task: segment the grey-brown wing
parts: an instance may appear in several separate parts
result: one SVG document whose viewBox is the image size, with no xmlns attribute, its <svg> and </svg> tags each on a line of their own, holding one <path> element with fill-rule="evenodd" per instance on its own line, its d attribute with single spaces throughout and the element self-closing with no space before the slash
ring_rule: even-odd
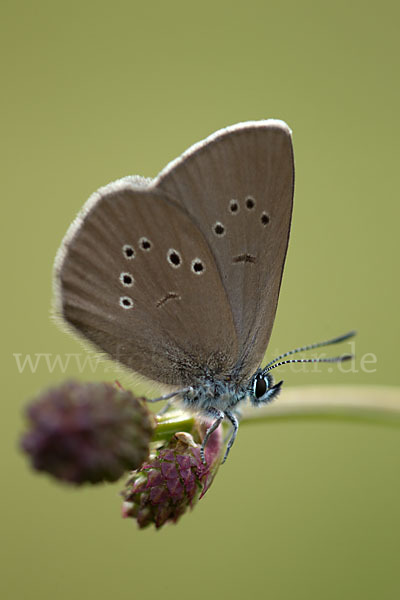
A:
<svg viewBox="0 0 400 600">
<path fill-rule="evenodd" d="M 190 149 L 160 173 L 154 185 L 170 194 L 191 215 L 212 249 L 232 310 L 239 346 L 239 357 L 236 369 L 245 377 L 260 363 L 267 347 L 274 320 L 289 237 L 294 183 L 294 165 L 290 130 L 282 121 L 264 121 L 243 123 L 220 131 Z"/>
<path fill-rule="evenodd" d="M 153 380 L 176 385 L 192 383 L 194 376 L 203 374 L 207 369 L 224 374 L 229 373 L 237 357 L 237 340 L 230 307 L 212 254 L 202 234 L 183 210 L 159 191 L 136 187 L 126 179 L 101 189 L 93 195 L 70 229 L 59 251 L 55 267 L 58 312 L 73 329 L 123 365 Z"/>
</svg>

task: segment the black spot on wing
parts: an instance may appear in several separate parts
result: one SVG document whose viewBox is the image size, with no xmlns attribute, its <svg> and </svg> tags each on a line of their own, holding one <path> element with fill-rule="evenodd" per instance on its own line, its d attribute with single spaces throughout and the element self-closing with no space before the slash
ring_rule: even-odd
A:
<svg viewBox="0 0 400 600">
<path fill-rule="evenodd" d="M 233 263 L 250 263 L 254 264 L 256 261 L 256 257 L 252 255 L 245 253 L 247 254 L 241 254 L 237 256 L 233 257 Z"/>
</svg>

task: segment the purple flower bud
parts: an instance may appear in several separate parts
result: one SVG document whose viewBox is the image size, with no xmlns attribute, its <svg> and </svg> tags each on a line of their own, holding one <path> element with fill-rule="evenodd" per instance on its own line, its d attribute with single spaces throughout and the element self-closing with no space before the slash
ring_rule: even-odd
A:
<svg viewBox="0 0 400 600">
<path fill-rule="evenodd" d="M 191 434 L 181 432 L 174 435 L 169 443 L 156 450 L 140 469 L 133 472 L 127 482 L 126 488 L 122 493 L 124 500 L 122 511 L 123 517 L 134 517 L 141 529 L 153 523 L 158 529 L 168 521 L 175 522 L 204 495 L 212 482 L 223 456 L 222 428 L 220 426 L 211 436 L 206 446 L 205 453 L 207 465 L 203 464 L 200 457 L 200 450 L 201 442 L 196 443 Z M 201 437 L 204 436 L 205 427 L 201 426 Z"/>
<path fill-rule="evenodd" d="M 149 446 L 155 424 L 154 418 L 141 401 L 129 391 L 118 389 L 111 384 L 101 383 L 81 383 L 72 381 L 42 393 L 26 410 L 31 429 L 22 436 L 21 445 L 24 451 L 30 455 L 32 463 L 35 469 L 48 472 L 59 480 L 76 484 L 114 481 L 121 477 L 124 472 L 137 468 L 148 458 Z"/>
</svg>

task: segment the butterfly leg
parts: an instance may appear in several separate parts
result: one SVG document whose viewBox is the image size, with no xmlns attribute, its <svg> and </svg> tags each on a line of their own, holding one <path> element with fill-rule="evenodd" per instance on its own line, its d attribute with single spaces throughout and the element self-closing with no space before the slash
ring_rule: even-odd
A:
<svg viewBox="0 0 400 600">
<path fill-rule="evenodd" d="M 228 410 L 226 410 L 224 414 L 229 419 L 232 424 L 233 428 L 233 432 L 232 433 L 226 449 L 222 464 L 225 463 L 226 460 L 230 450 L 236 438 L 237 433 L 239 425 L 239 422 L 237 416 L 232 412 Z"/>
<path fill-rule="evenodd" d="M 205 451 L 205 447 L 209 438 L 212 434 L 217 428 L 224 419 L 224 412 L 219 410 L 210 408 L 206 411 L 209 416 L 216 417 L 216 420 L 212 424 L 207 430 L 200 449 L 200 455 L 202 463 L 206 466 Z"/>
<path fill-rule="evenodd" d="M 148 402 L 152 403 L 165 400 L 170 400 L 168 399 L 172 398 L 177 395 L 182 394 L 189 392 L 192 388 L 188 387 L 183 389 L 174 391 L 152 399 L 148 398 L 146 398 L 146 402 Z"/>
<path fill-rule="evenodd" d="M 242 412 L 239 407 L 235 407 L 235 409 L 231 411 L 232 413 L 239 423 L 242 417 Z M 225 443 L 229 440 L 232 435 L 232 432 L 228 432 L 224 439 L 224 443 Z"/>
</svg>

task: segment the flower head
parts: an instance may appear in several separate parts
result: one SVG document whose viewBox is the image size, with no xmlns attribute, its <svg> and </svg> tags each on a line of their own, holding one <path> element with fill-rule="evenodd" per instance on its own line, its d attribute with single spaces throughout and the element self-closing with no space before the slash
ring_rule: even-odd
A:
<svg viewBox="0 0 400 600">
<path fill-rule="evenodd" d="M 77 484 L 117 480 L 125 472 L 139 467 L 148 458 L 149 446 L 155 424 L 154 419 L 142 402 L 129 391 L 118 389 L 114 385 L 103 383 L 82 383 L 70 381 L 58 387 L 46 391 L 27 408 L 27 415 L 31 429 L 22 436 L 21 445 L 25 452 L 29 454 L 35 469 L 48 472 L 55 477 L 66 482 Z"/>
<path fill-rule="evenodd" d="M 213 480 L 223 455 L 222 428 L 218 428 L 211 436 L 205 450 L 206 466 L 202 463 L 200 455 L 201 438 L 204 434 L 206 427 L 200 426 L 198 432 L 194 432 L 197 442 L 191 434 L 182 432 L 175 434 L 170 441 L 154 451 L 141 468 L 133 472 L 127 482 L 125 490 L 122 494 L 124 498 L 122 513 L 124 517 L 134 517 L 141 529 L 153 523 L 158 529 L 168 521 L 175 522 L 205 494 Z"/>
</svg>

